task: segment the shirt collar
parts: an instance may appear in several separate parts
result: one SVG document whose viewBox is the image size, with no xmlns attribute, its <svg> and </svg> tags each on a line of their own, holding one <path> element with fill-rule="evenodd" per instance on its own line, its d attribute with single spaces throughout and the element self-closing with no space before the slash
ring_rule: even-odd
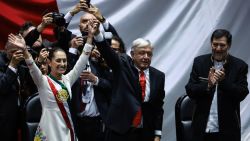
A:
<svg viewBox="0 0 250 141">
<path fill-rule="evenodd" d="M 150 73 L 149 72 L 149 68 L 146 69 L 142 71 L 146 74 Z M 139 68 L 135 66 L 135 67 L 138 71 L 139 73 L 141 70 Z"/>
</svg>

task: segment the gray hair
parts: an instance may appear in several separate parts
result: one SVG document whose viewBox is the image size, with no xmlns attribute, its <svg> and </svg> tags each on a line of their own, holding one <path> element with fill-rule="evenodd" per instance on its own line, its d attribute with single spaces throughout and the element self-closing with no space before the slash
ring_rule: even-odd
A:
<svg viewBox="0 0 250 141">
<path fill-rule="evenodd" d="M 148 40 L 146 40 L 142 38 L 139 38 L 133 41 L 131 51 L 134 51 L 135 48 L 145 47 L 148 46 L 152 48 L 154 47 L 151 46 L 151 42 Z"/>
</svg>

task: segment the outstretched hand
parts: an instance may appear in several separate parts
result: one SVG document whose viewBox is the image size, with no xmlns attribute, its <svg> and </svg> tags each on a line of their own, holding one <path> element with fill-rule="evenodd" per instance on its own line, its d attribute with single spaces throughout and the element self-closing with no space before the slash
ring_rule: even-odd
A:
<svg viewBox="0 0 250 141">
<path fill-rule="evenodd" d="M 15 35 L 11 33 L 11 34 L 8 35 L 8 42 L 10 43 L 16 47 L 21 48 L 19 49 L 25 50 L 26 48 L 26 43 L 23 37 L 19 34 L 20 35 Z"/>
</svg>

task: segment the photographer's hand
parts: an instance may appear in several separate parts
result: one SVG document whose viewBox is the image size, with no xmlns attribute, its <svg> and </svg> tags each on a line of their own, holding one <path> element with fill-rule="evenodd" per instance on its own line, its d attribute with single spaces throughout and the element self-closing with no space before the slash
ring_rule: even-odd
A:
<svg viewBox="0 0 250 141">
<path fill-rule="evenodd" d="M 88 34 L 87 43 L 92 44 L 92 42 L 94 35 L 95 35 L 99 34 L 100 30 L 99 32 L 99 26 L 100 24 L 98 20 L 89 20 L 88 23 Z"/>
<path fill-rule="evenodd" d="M 88 8 L 88 12 L 92 14 L 102 23 L 106 20 L 105 19 L 102 14 L 100 10 L 95 6 L 91 4 L 90 3 L 90 8 Z"/>
<path fill-rule="evenodd" d="M 71 46 L 70 47 L 74 48 L 78 48 L 78 47 L 83 45 L 83 38 L 81 37 L 74 37 L 71 41 Z"/>
<path fill-rule="evenodd" d="M 38 60 L 37 60 L 39 63 L 44 62 L 47 58 L 49 54 L 49 53 L 46 48 L 43 48 L 40 52 L 38 58 Z"/>
<path fill-rule="evenodd" d="M 53 22 L 52 13 L 51 12 L 46 14 L 42 17 L 42 22 L 38 25 L 37 29 L 39 33 L 40 32 L 41 33 L 45 28 L 45 27 Z"/>
<path fill-rule="evenodd" d="M 98 78 L 97 79 L 97 75 L 96 77 L 92 72 L 88 71 L 86 71 L 86 70 L 82 72 L 80 76 L 81 79 L 87 81 L 88 81 L 95 84 L 96 83 Z"/>
<path fill-rule="evenodd" d="M 88 9 L 88 5 L 87 5 L 85 0 L 80 0 L 79 3 L 76 4 L 74 8 L 70 11 L 70 14 L 73 16 L 83 10 L 84 11 L 86 11 Z"/>
<path fill-rule="evenodd" d="M 95 46 L 91 53 L 91 57 L 93 57 L 97 59 L 101 57 L 101 55 L 99 51 L 98 51 L 96 47 Z"/>
</svg>

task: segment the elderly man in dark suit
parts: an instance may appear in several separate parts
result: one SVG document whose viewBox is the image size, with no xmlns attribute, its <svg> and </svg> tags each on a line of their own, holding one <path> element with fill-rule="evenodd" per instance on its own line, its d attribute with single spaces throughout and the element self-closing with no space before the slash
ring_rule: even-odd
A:
<svg viewBox="0 0 250 141">
<path fill-rule="evenodd" d="M 241 137 L 240 112 L 240 103 L 247 95 L 249 93 L 247 80 L 248 66 L 245 62 L 233 56 L 228 53 L 231 45 L 232 36 L 229 31 L 222 29 L 218 29 L 213 32 L 211 39 L 211 44 L 212 54 L 208 54 L 197 57 L 194 60 L 193 66 L 189 81 L 186 87 L 186 91 L 189 97 L 195 101 L 196 107 L 193 116 L 192 129 L 193 127 L 193 141 L 240 141 Z"/>
<path fill-rule="evenodd" d="M 153 53 L 153 47 L 149 41 L 141 38 L 134 40 L 131 52 L 131 57 L 124 53 L 122 54 L 117 54 L 107 43 L 104 39 L 103 35 L 97 30 L 95 38 L 97 47 L 106 61 L 108 65 L 112 70 L 114 77 L 113 83 L 112 96 L 109 109 L 107 115 L 107 119 L 106 124 L 109 128 L 109 132 L 106 139 L 108 141 L 154 141 L 160 140 L 162 127 L 163 113 L 163 101 L 165 94 L 164 87 L 165 81 L 165 77 L 164 73 L 150 66 Z"/>
<path fill-rule="evenodd" d="M 23 70 L 20 65 L 19 65 L 22 60 L 24 60 L 23 52 L 19 49 L 12 46 L 11 44 L 7 43 L 5 47 L 5 52 L 0 52 L 0 130 L 1 138 L 2 140 L 11 141 L 16 141 L 17 139 L 17 134 L 19 113 L 19 109 L 21 97 L 20 92 L 21 92 L 20 85 L 20 78 L 19 73 Z"/>
</svg>

